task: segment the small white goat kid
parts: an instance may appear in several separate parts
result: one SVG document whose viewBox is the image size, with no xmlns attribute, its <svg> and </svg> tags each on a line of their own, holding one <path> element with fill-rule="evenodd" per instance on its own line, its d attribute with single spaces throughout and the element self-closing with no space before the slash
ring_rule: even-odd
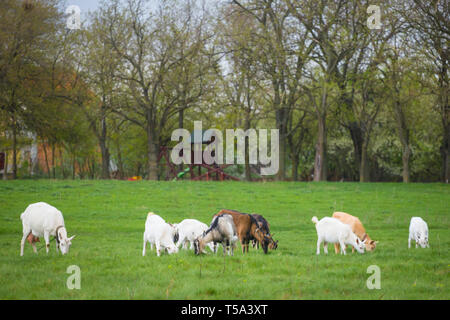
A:
<svg viewBox="0 0 450 320">
<path fill-rule="evenodd" d="M 339 243 L 341 250 L 341 254 L 346 254 L 345 249 L 346 245 L 351 245 L 360 253 L 364 253 L 365 245 L 365 241 L 361 241 L 352 231 L 350 226 L 341 222 L 337 218 L 325 217 L 319 221 L 315 215 L 312 219 L 312 221 L 316 226 L 317 233 L 318 237 L 317 244 L 317 255 L 321 254 L 320 253 L 320 246 L 323 241 L 324 245 L 324 253 L 328 254 L 327 247 L 328 243 Z"/>
<path fill-rule="evenodd" d="M 145 229 L 143 237 L 143 257 L 146 253 L 146 245 L 148 241 L 150 244 L 150 248 L 153 249 L 154 244 L 156 248 L 157 255 L 159 258 L 161 250 L 166 250 L 170 254 L 178 252 L 178 247 L 174 243 L 174 239 L 176 232 L 175 228 L 171 225 L 165 222 L 165 220 L 159 216 L 151 212 L 147 215 L 147 218 L 145 225 Z"/>
<path fill-rule="evenodd" d="M 194 242 L 196 238 L 203 234 L 208 228 L 206 224 L 195 219 L 185 219 L 178 224 L 177 224 L 175 228 L 178 234 L 178 240 L 177 245 L 178 249 L 182 245 L 183 249 L 187 249 L 188 244 L 190 245 L 190 249 L 193 250 L 194 248 Z M 215 247 L 213 241 L 207 244 L 213 253 L 215 253 Z"/>
<path fill-rule="evenodd" d="M 428 240 L 428 228 L 427 224 L 422 218 L 418 217 L 412 217 L 410 222 L 409 233 L 408 244 L 408 248 L 412 247 L 411 246 L 411 240 L 414 240 L 416 243 L 416 249 L 419 245 L 423 248 L 429 247 Z"/>
<path fill-rule="evenodd" d="M 54 236 L 56 241 L 56 250 L 61 249 L 60 250 L 63 255 L 68 253 L 72 240 L 75 236 L 68 238 L 62 213 L 54 207 L 44 202 L 40 202 L 29 205 L 20 217 L 23 225 L 23 236 L 21 242 L 20 256 L 23 256 L 25 240 L 31 233 L 36 237 L 44 237 L 46 246 L 46 252 L 49 253 L 50 240 L 50 236 Z M 36 247 L 34 242 L 31 242 L 34 252 L 37 253 Z"/>
</svg>

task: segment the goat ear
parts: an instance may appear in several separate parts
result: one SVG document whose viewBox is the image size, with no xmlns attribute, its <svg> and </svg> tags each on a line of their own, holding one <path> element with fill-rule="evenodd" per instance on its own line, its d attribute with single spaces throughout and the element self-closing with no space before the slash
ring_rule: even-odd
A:
<svg viewBox="0 0 450 320">
<path fill-rule="evenodd" d="M 358 237 L 356 237 L 356 242 L 358 245 L 360 241 Z"/>
<path fill-rule="evenodd" d="M 68 238 L 68 241 L 72 241 L 75 237 L 75 235 L 71 236 L 73 237 Z"/>
</svg>

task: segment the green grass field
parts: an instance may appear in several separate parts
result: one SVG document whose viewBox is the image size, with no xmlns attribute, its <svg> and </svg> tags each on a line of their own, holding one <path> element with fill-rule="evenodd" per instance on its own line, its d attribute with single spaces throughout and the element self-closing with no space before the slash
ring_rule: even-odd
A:
<svg viewBox="0 0 450 320">
<path fill-rule="evenodd" d="M 449 283 L 450 257 L 448 248 L 450 243 L 450 186 L 442 184 L 352 183 L 298 183 L 180 182 L 76 181 L 0 181 L 0 299 L 450 299 Z M 214 255 L 195 256 L 193 252 L 181 250 L 179 254 L 156 257 L 155 251 L 148 250 L 146 257 L 142 257 L 142 237 L 147 213 L 152 210 L 169 222 L 178 222 L 186 218 L 195 218 L 209 224 L 213 215 L 222 208 L 260 213 L 269 221 L 274 238 L 279 241 L 279 248 L 266 255 L 260 250 L 250 249 L 249 255 L 242 255 L 239 245 L 233 257 L 223 257 L 221 249 Z M 57 255 L 53 241 L 48 256 L 44 248 L 35 256 L 30 245 L 26 244 L 24 257 L 19 256 L 22 229 L 20 215 L 30 203 L 45 201 L 62 211 L 69 235 L 77 234 L 68 256 Z M 320 218 L 331 215 L 334 210 L 344 211 L 359 217 L 371 237 L 379 242 L 376 251 L 363 254 L 334 255 L 334 247 L 329 246 L 329 255 L 316 256 L 316 231 L 311 219 L 314 214 Z M 412 216 L 420 216 L 427 221 L 430 231 L 430 249 L 407 248 L 409 221 Z M 65 284 L 70 275 L 65 271 L 72 264 L 81 268 L 81 290 L 69 290 Z M 365 284 L 369 276 L 366 269 L 371 265 L 378 265 L 381 271 L 381 289 L 369 290 Z"/>
</svg>

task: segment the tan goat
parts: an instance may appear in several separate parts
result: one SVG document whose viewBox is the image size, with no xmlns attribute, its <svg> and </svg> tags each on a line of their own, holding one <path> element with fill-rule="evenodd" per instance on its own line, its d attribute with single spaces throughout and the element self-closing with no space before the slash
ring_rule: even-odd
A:
<svg viewBox="0 0 450 320">
<path fill-rule="evenodd" d="M 337 219 L 346 224 L 350 225 L 352 230 L 362 241 L 367 240 L 365 241 L 366 251 L 370 251 L 374 250 L 378 241 L 371 240 L 370 236 L 366 232 L 359 218 L 343 212 L 334 212 L 332 217 Z M 335 246 L 335 252 L 339 254 L 340 248 L 338 243 Z M 352 248 L 352 253 L 354 252 L 354 248 Z"/>
</svg>

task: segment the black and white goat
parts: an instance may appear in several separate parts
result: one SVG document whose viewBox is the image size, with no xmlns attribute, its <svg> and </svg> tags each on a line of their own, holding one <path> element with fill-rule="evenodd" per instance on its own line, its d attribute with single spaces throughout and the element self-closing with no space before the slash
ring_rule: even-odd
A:
<svg viewBox="0 0 450 320">
<path fill-rule="evenodd" d="M 222 214 L 214 217 L 209 228 L 200 236 L 195 239 L 194 244 L 194 250 L 196 255 L 203 253 L 206 245 L 211 242 L 217 243 L 221 243 L 223 247 L 223 252 L 225 256 L 227 250 L 230 256 L 230 250 L 233 256 L 233 250 L 236 243 L 238 239 L 235 225 L 232 216 L 228 214 Z"/>
</svg>

